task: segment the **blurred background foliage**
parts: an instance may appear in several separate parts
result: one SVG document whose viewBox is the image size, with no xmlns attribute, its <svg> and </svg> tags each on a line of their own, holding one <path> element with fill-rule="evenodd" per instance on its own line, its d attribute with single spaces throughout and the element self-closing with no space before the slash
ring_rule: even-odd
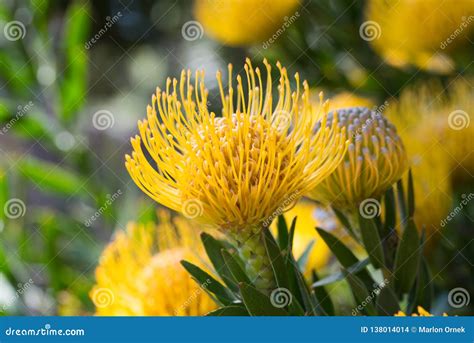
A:
<svg viewBox="0 0 474 343">
<path fill-rule="evenodd" d="M 257 6 L 248 6 L 252 32 L 241 30 L 235 42 L 219 39 L 214 23 L 229 17 L 232 10 L 222 1 L 197 1 L 202 8 L 194 14 L 191 1 L 154 1 L 114 0 L 100 1 L 7 0 L 0 3 L 0 55 L 0 122 L 3 129 L 0 133 L 0 204 L 4 207 L 11 198 L 24 202 L 24 215 L 12 218 L 0 210 L 0 315 L 22 314 L 37 315 L 94 313 L 88 294 L 94 282 L 94 271 L 103 248 L 115 230 L 125 228 L 128 221 L 145 222 L 156 219 L 154 203 L 139 192 L 125 171 L 123 155 L 129 150 L 129 138 L 136 130 L 136 121 L 144 116 L 150 95 L 157 86 L 163 86 L 168 75 L 177 76 L 182 68 L 204 68 L 209 79 L 211 108 L 219 109 L 212 77 L 217 69 L 225 69 L 229 62 L 240 68 L 248 55 L 258 66 L 264 58 L 282 63 L 294 74 L 297 70 L 316 90 L 324 90 L 329 97 L 342 93 L 364 98 L 370 104 L 380 106 L 386 101 L 395 102 L 409 85 L 436 80 L 443 91 L 453 80 L 472 76 L 473 34 L 474 23 L 470 22 L 457 41 L 458 49 L 441 49 L 437 46 L 425 47 L 426 35 L 433 35 L 431 24 L 407 23 L 413 37 L 406 36 L 403 20 L 397 21 L 400 31 L 390 35 L 413 40 L 425 49 L 410 64 L 410 54 L 388 59 L 383 41 L 373 44 L 361 37 L 361 26 L 369 14 L 384 17 L 383 8 L 369 8 L 366 1 L 323 0 L 289 4 L 293 1 L 262 2 Z M 473 203 L 443 227 L 435 224 L 443 232 L 429 247 L 428 256 L 439 298 L 435 312 L 452 311 L 446 304 L 446 292 L 456 287 L 466 288 L 474 296 L 473 273 Z M 282 20 L 258 12 L 260 6 L 273 6 L 274 16 L 280 15 L 279 6 L 293 8 L 283 19 L 292 21 L 273 41 L 253 42 L 262 23 L 270 23 L 270 34 L 283 27 Z M 466 166 L 461 182 L 442 174 L 438 180 L 449 183 L 450 209 L 458 205 L 462 194 L 471 194 L 473 170 Z M 183 25 L 193 19 L 204 24 L 204 35 L 194 39 L 183 39 Z M 20 39 L 7 39 L 7 23 L 20 22 Z M 323 249 L 325 256 L 318 259 L 322 275 L 334 269 L 327 251 Z M 105 129 L 93 121 L 97 113 L 109 113 Z M 380 22 L 382 41 L 394 27 L 380 19 L 373 19 Z M 399 15 L 409 20 L 415 8 L 399 8 Z M 470 140 L 455 143 L 468 148 L 466 154 L 472 156 L 472 135 Z M 423 56 L 430 49 L 441 57 L 428 61 Z M 438 8 L 438 1 L 421 0 L 425 7 Z M 466 20 L 472 17 L 472 1 L 468 0 L 466 8 Z M 472 304 L 455 313 L 472 313 Z M 472 97 L 472 77 L 469 82 L 467 97 Z M 339 303 L 340 307 L 350 310 L 351 304 Z M 25 292 L 21 291 L 29 280 L 33 281 Z M 448 163 L 441 158 L 439 170 Z M 384 43 L 394 48 L 393 39 Z"/>
</svg>

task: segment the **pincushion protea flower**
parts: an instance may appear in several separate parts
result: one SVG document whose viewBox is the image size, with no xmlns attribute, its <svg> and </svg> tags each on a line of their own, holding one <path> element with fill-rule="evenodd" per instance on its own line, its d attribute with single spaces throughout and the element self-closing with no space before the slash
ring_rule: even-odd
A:
<svg viewBox="0 0 474 343">
<path fill-rule="evenodd" d="M 195 3 L 194 11 L 196 18 L 203 26 L 205 32 L 223 44 L 233 46 L 243 46 L 263 42 L 271 38 L 278 30 L 282 31 L 282 25 L 288 26 L 299 17 L 299 13 L 295 12 L 300 3 L 300 0 L 255 0 L 221 1 L 197 0 Z"/>
<path fill-rule="evenodd" d="M 130 223 L 125 232 L 120 232 L 102 253 L 99 265 L 96 270 L 97 283 L 91 291 L 90 296 L 96 307 L 96 314 L 110 316 L 165 316 L 184 315 L 191 316 L 204 315 L 217 307 L 207 293 L 199 287 L 180 264 L 181 259 L 185 259 L 197 261 L 201 258 L 196 253 L 197 230 L 184 218 L 177 217 L 172 221 L 166 211 L 158 212 L 159 222 L 157 226 L 151 223 L 147 225 Z"/>
<path fill-rule="evenodd" d="M 208 90 L 204 87 L 204 71 L 196 71 L 194 87 L 191 82 L 191 71 L 182 71 L 180 80 L 167 80 L 165 91 L 158 88 L 147 111 L 147 119 L 138 123 L 141 137 L 132 138 L 133 156 L 126 156 L 126 167 L 135 182 L 147 195 L 165 206 L 218 228 L 236 240 L 247 265 L 249 273 L 257 279 L 255 283 L 263 287 L 271 273 L 269 262 L 263 258 L 264 248 L 259 233 L 264 223 L 271 222 L 275 213 L 281 213 L 288 204 L 288 199 L 295 201 L 306 192 L 313 188 L 335 169 L 342 159 L 346 149 L 345 128 L 339 127 L 337 118 L 328 125 L 326 115 L 327 102 L 315 111 L 310 101 L 310 91 L 305 81 L 301 90 L 299 76 L 295 74 L 296 90 L 292 92 L 286 69 L 277 63 L 280 74 L 277 99 L 273 98 L 271 66 L 264 60 L 268 78 L 264 84 L 259 68 L 254 69 L 248 58 L 244 67 L 247 77 L 248 92 L 246 97 L 241 76 L 237 75 L 237 90 L 234 94 L 232 75 L 232 65 L 229 65 L 229 82 L 225 93 L 220 71 L 217 76 L 223 106 L 221 116 L 217 116 L 207 108 Z M 149 162 L 143 150 L 143 146 L 153 161 Z M 316 130 L 317 122 L 320 128 Z"/>
<path fill-rule="evenodd" d="M 363 107 L 354 107 L 356 108 L 340 109 L 330 113 L 327 125 L 331 125 L 332 121 L 337 119 L 340 126 L 346 127 L 350 143 L 343 161 L 333 173 L 309 193 L 310 197 L 325 204 L 330 204 L 339 209 L 350 211 L 358 207 L 361 202 L 369 198 L 378 198 L 395 182 L 400 179 L 407 167 L 407 159 L 405 150 L 401 140 L 398 135 L 394 126 L 381 114 Z"/>
</svg>

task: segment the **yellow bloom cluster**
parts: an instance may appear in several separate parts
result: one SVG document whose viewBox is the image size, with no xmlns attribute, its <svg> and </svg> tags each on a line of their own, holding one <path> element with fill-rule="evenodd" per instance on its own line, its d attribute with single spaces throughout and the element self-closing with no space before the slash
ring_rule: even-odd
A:
<svg viewBox="0 0 474 343">
<path fill-rule="evenodd" d="M 459 0 L 455 2 L 440 0 L 403 0 L 397 1 L 369 0 L 366 11 L 366 18 L 373 26 L 374 36 L 371 42 L 375 50 L 381 54 L 389 64 L 398 67 L 405 67 L 409 65 L 415 65 L 421 68 L 441 73 L 449 72 L 453 69 L 454 65 L 450 55 L 455 50 L 459 51 L 462 47 L 470 43 L 468 39 L 474 28 L 472 24 L 474 12 L 474 2 L 470 0 Z"/>
<path fill-rule="evenodd" d="M 412 316 L 434 316 L 423 308 L 424 307 L 419 306 L 417 308 L 418 313 L 413 313 Z M 396 313 L 395 316 L 406 316 L 406 313 L 402 312 L 404 311 L 400 311 Z M 445 313 L 443 313 L 443 316 L 447 316 L 447 314 Z"/>
<path fill-rule="evenodd" d="M 292 92 L 286 69 L 277 63 L 280 74 L 277 100 L 273 99 L 273 89 L 270 65 L 265 61 L 267 81 L 263 83 L 259 68 L 254 69 L 248 59 L 245 65 L 248 90 L 246 97 L 242 78 L 237 75 L 237 91 L 234 95 L 231 64 L 229 67 L 229 81 L 225 93 L 221 73 L 217 75 L 223 106 L 221 116 L 209 112 L 207 104 L 208 92 L 204 84 L 204 72 L 196 72 L 194 87 L 191 83 L 191 72 L 182 72 L 180 80 L 168 80 L 165 91 L 158 89 L 152 99 L 152 106 L 147 107 L 147 119 L 139 122 L 140 135 L 132 139 L 133 151 L 132 156 L 126 156 L 126 166 L 135 183 L 148 195 L 161 204 L 227 231 L 262 227 L 261 222 L 272 216 L 289 197 L 301 196 L 319 183 L 337 167 L 345 153 L 345 128 L 339 127 L 337 117 L 328 124 L 326 111 L 327 102 L 315 110 L 310 101 L 310 92 L 305 82 L 301 91 L 299 76 L 295 74 L 296 90 Z M 150 163 L 145 154 L 143 146 L 154 163 Z M 191 205 L 199 210 L 190 214 Z"/>
<path fill-rule="evenodd" d="M 103 252 L 96 273 L 97 283 L 91 291 L 90 296 L 96 307 L 96 314 L 110 316 L 191 316 L 204 315 L 217 307 L 209 296 L 189 275 L 185 269 L 181 266 L 180 261 L 184 259 L 196 262 L 200 259 L 196 254 L 197 248 L 197 231 L 185 218 L 177 217 L 173 221 L 165 211 L 159 211 L 159 225 L 151 224 L 147 225 L 130 223 L 125 232 L 119 232 L 114 239 Z"/>
<path fill-rule="evenodd" d="M 194 11 L 196 19 L 202 24 L 205 32 L 224 45 L 237 46 L 244 46 L 262 42 L 268 39 L 279 30 L 288 17 L 292 15 L 299 5 L 300 0 L 240 0 L 220 1 L 196 0 Z"/>
<path fill-rule="evenodd" d="M 474 98 L 471 85 L 473 80 L 458 79 L 452 82 L 445 88 L 436 83 L 428 83 L 409 88 L 403 91 L 399 101 L 390 104 L 387 109 L 387 115 L 395 123 L 406 146 L 414 176 L 416 205 L 415 218 L 419 226 L 424 225 L 431 231 L 439 229 L 441 220 L 445 217 L 451 207 L 452 185 L 461 185 L 465 180 L 469 180 L 474 172 L 474 155 L 472 150 L 474 133 L 474 126 L 470 121 L 470 116 L 474 111 Z"/>
</svg>

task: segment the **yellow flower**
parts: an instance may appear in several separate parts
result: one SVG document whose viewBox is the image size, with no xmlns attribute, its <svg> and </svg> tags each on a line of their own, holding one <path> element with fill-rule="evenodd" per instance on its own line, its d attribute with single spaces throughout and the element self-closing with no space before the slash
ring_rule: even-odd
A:
<svg viewBox="0 0 474 343">
<path fill-rule="evenodd" d="M 419 306 L 417 308 L 418 313 L 413 313 L 412 316 L 434 316 L 423 308 L 424 307 Z M 406 313 L 402 312 L 403 311 L 399 311 L 393 316 L 406 316 Z M 443 316 L 447 316 L 447 314 L 445 313 L 443 313 Z"/>
<path fill-rule="evenodd" d="M 474 2 L 470 0 L 458 0 L 454 6 L 451 1 L 437 0 L 403 0 L 397 1 L 369 0 L 366 10 L 366 17 L 368 21 L 361 28 L 366 27 L 367 38 L 371 43 L 376 51 L 384 57 L 387 63 L 397 67 L 405 67 L 409 65 L 415 65 L 423 69 L 444 73 L 452 71 L 454 66 L 449 54 L 455 51 L 461 51 L 463 46 L 470 44 L 468 39 L 474 27 L 471 23 L 474 12 Z"/>
<path fill-rule="evenodd" d="M 329 110 L 332 111 L 352 107 L 362 107 L 373 108 L 375 104 L 372 100 L 357 95 L 353 93 L 347 92 L 341 92 L 330 98 L 330 103 Z"/>
<path fill-rule="evenodd" d="M 400 179 L 407 167 L 407 160 L 405 150 L 394 126 L 380 113 L 361 107 L 342 109 L 330 113 L 329 124 L 333 118 L 339 118 L 340 126 L 346 126 L 350 141 L 349 147 L 345 155 L 344 160 L 333 173 L 309 193 L 310 197 L 325 204 L 330 204 L 339 209 L 350 211 L 358 207 L 361 202 L 369 198 L 378 198 L 395 182 Z"/>
<path fill-rule="evenodd" d="M 218 0 L 214 1 L 204 0 L 196 0 L 194 9 L 195 17 L 203 26 L 206 33 L 221 43 L 226 45 L 235 46 L 242 46 L 260 43 L 269 39 L 275 34 L 280 32 L 284 32 L 291 23 L 299 17 L 299 13 L 295 12 L 300 3 L 299 0 Z"/>
<path fill-rule="evenodd" d="M 449 212 L 452 202 L 452 183 L 462 190 L 464 181 L 471 180 L 474 169 L 474 155 L 472 151 L 472 145 L 474 134 L 474 126 L 470 121 L 470 116 L 474 111 L 474 98 L 470 84 L 474 81 L 459 79 L 450 83 L 447 89 L 437 83 L 432 82 L 411 87 L 403 91 L 399 101 L 388 106 L 387 115 L 396 125 L 407 149 L 414 175 L 416 204 L 415 217 L 417 223 L 426 225 L 427 229 L 433 231 L 442 227 L 442 221 Z"/>
<path fill-rule="evenodd" d="M 181 266 L 180 261 L 184 259 L 195 262 L 200 259 L 196 255 L 197 233 L 196 228 L 191 226 L 186 219 L 178 217 L 172 221 L 166 211 L 159 211 L 160 222 L 157 226 L 151 223 L 147 225 L 130 223 L 125 232 L 119 232 L 113 241 L 106 247 L 101 256 L 99 265 L 96 270 L 97 283 L 91 291 L 90 296 L 96 307 L 96 314 L 110 316 L 193 316 L 204 315 L 217 307 L 211 299 L 189 275 L 185 269 Z"/>
<path fill-rule="evenodd" d="M 292 92 L 286 69 L 277 63 L 280 74 L 277 99 L 273 99 L 272 90 L 271 66 L 264 60 L 268 78 L 264 84 L 259 68 L 254 70 L 248 58 L 244 68 L 247 76 L 248 96 L 245 96 L 242 77 L 237 76 L 237 93 L 233 88 L 232 65 L 229 65 L 229 79 L 226 94 L 219 71 L 217 77 L 223 106 L 221 116 L 210 113 L 207 107 L 208 92 L 204 84 L 204 72 L 196 71 L 194 88 L 191 83 L 191 72 L 182 72 L 180 81 L 168 79 L 165 91 L 158 89 L 147 109 L 148 118 L 138 123 L 141 137 L 132 138 L 133 156 L 126 156 L 126 166 L 135 183 L 148 195 L 158 202 L 185 215 L 215 226 L 236 240 L 244 260 L 248 262 L 248 272 L 256 277 L 269 278 L 272 273 L 268 261 L 251 261 L 264 253 L 262 237 L 256 234 L 291 203 L 313 188 L 335 169 L 342 159 L 347 147 L 344 128 L 339 128 L 337 120 L 327 123 L 327 103 L 321 104 L 315 115 L 307 82 L 300 88 L 299 75 L 295 74 L 296 90 Z M 142 148 L 143 146 L 154 163 L 150 163 Z"/>
</svg>

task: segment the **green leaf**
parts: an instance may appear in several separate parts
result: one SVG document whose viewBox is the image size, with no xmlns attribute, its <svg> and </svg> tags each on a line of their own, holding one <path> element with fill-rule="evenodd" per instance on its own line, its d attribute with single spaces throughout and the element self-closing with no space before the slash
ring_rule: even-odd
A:
<svg viewBox="0 0 474 343">
<path fill-rule="evenodd" d="M 234 258 L 227 250 L 223 249 L 222 248 L 221 253 L 222 255 L 226 265 L 227 265 L 228 269 L 233 277 L 234 281 L 238 284 L 238 283 L 243 282 L 248 284 L 252 284 L 252 283 L 244 271 L 239 264 Z"/>
<path fill-rule="evenodd" d="M 345 244 L 336 237 L 327 231 L 320 228 L 316 228 L 317 232 L 334 254 L 341 265 L 346 269 L 351 267 L 355 265 L 360 262 L 359 260 Z M 370 275 L 365 268 L 357 272 L 357 276 L 361 278 L 367 286 L 373 285 L 373 280 Z"/>
<path fill-rule="evenodd" d="M 354 297 L 356 303 L 356 307 L 365 304 L 363 311 L 370 315 L 376 315 L 376 311 L 374 303 L 375 299 L 374 295 L 369 295 L 369 292 L 363 282 L 356 276 L 349 272 L 346 272 L 346 276 Z"/>
<path fill-rule="evenodd" d="M 363 243 L 370 260 L 372 264 L 375 268 L 380 268 L 384 266 L 384 259 L 382 242 L 381 242 L 378 230 L 374 220 L 368 219 L 363 217 L 359 212 L 359 218 L 360 230 Z"/>
<path fill-rule="evenodd" d="M 412 218 L 408 218 L 407 226 L 404 231 L 398 246 L 395 259 L 395 271 L 394 273 L 396 290 L 400 292 L 408 292 L 411 288 L 414 282 L 418 272 L 421 250 L 420 240 L 419 239 L 417 230 Z"/>
<path fill-rule="evenodd" d="M 7 202 L 9 198 L 8 193 L 8 181 L 7 176 L 3 169 L 0 168 L 0 221 L 0 226 L 4 225 L 4 221 L 6 220 L 6 211 L 4 211 L 3 207 L 6 202 Z M 1 229 L 0 232 L 2 231 Z"/>
<path fill-rule="evenodd" d="M 286 249 L 287 259 L 292 253 L 292 249 L 293 245 L 294 237 L 296 226 L 297 217 L 294 217 L 291 224 L 289 232 L 288 243 L 288 245 Z"/>
<path fill-rule="evenodd" d="M 307 245 L 305 249 L 299 258 L 298 257 L 297 263 L 299 267 L 299 269 L 303 272 L 305 271 L 308 261 L 308 259 L 311 253 L 315 243 L 315 240 L 311 240 Z"/>
<path fill-rule="evenodd" d="M 396 221 L 396 210 L 395 197 L 394 193 L 393 188 L 390 188 L 390 189 L 386 191 L 384 198 L 385 208 L 385 217 L 384 234 L 388 234 L 393 230 L 395 229 Z"/>
<path fill-rule="evenodd" d="M 347 273 L 343 272 L 339 272 L 330 275 L 316 282 L 312 285 L 313 288 L 320 287 L 339 281 L 345 279 Z M 355 275 L 362 270 L 367 267 L 369 263 L 369 259 L 368 258 L 358 262 L 352 266 L 348 268 L 346 268 L 347 272 L 351 272 L 350 273 Z"/>
<path fill-rule="evenodd" d="M 288 243 L 288 229 L 286 221 L 283 215 L 279 215 L 281 216 L 278 216 L 278 222 L 277 226 L 278 232 L 278 240 L 281 251 L 287 249 Z"/>
<path fill-rule="evenodd" d="M 355 231 L 347 217 L 341 212 L 337 209 L 333 207 L 332 208 L 332 209 L 336 216 L 339 220 L 343 226 L 350 235 L 353 238 L 358 242 L 359 240 L 356 234 L 355 235 Z"/>
<path fill-rule="evenodd" d="M 265 227 L 262 232 L 264 240 L 265 247 L 275 278 L 278 287 L 289 288 L 288 275 L 284 259 L 280 249 L 277 244 L 270 231 Z"/>
<path fill-rule="evenodd" d="M 88 61 L 87 52 L 85 45 L 89 38 L 90 21 L 91 15 L 89 6 L 87 2 L 78 1 L 71 4 L 68 9 L 65 18 L 65 24 L 63 44 L 65 59 L 64 63 L 68 66 L 62 75 L 60 91 L 61 95 L 61 119 L 66 122 L 70 121 L 84 103 L 86 98 Z"/>
<path fill-rule="evenodd" d="M 234 282 L 234 278 L 227 265 L 226 264 L 222 254 L 222 250 L 226 250 L 226 248 L 221 242 L 210 235 L 204 232 L 201 235 L 201 240 L 204 246 L 206 252 L 216 272 L 230 289 L 235 292 L 238 292 L 238 286 L 236 282 Z"/>
<path fill-rule="evenodd" d="M 232 305 L 224 307 L 223 307 L 208 313 L 207 316 L 249 316 L 249 314 L 245 307 L 239 306 Z"/>
<path fill-rule="evenodd" d="M 408 216 L 413 219 L 415 208 L 415 198 L 414 191 L 413 178 L 411 169 L 410 168 L 408 175 Z"/>
<path fill-rule="evenodd" d="M 229 293 L 224 286 L 209 274 L 197 266 L 187 261 L 181 261 L 182 266 L 186 269 L 200 286 L 204 288 L 203 285 L 206 285 L 205 288 L 208 291 L 214 294 L 219 301 L 224 305 L 229 305 L 233 303 L 235 299 Z"/>
<path fill-rule="evenodd" d="M 335 314 L 334 306 L 332 301 L 328 293 L 324 287 L 315 287 L 317 288 L 313 288 L 313 290 L 318 301 L 318 303 L 324 310 L 327 314 L 327 315 L 334 316 Z M 313 269 L 312 274 L 312 280 L 313 284 L 319 281 L 319 277 L 315 271 Z"/>
<path fill-rule="evenodd" d="M 287 316 L 290 314 L 282 308 L 277 307 L 273 306 L 271 302 L 269 297 L 260 292 L 252 286 L 244 283 L 240 283 L 239 286 L 242 297 L 249 314 L 252 316 Z"/>
<path fill-rule="evenodd" d="M 382 288 L 381 288 L 380 292 L 377 298 L 376 304 L 377 310 L 378 315 L 383 316 L 392 316 L 400 310 L 398 300 L 396 295 L 390 286 L 386 285 Z"/>
<path fill-rule="evenodd" d="M 58 165 L 48 162 L 38 160 L 31 157 L 21 159 L 17 164 L 17 167 L 20 173 L 34 183 L 43 190 L 69 196 L 77 195 L 86 197 L 89 196 L 86 189 L 87 185 L 86 180 L 65 169 Z"/>
<path fill-rule="evenodd" d="M 434 290 L 431 273 L 425 258 L 421 255 L 420 270 L 417 277 L 415 285 L 410 293 L 408 306 L 407 311 L 411 313 L 415 310 L 416 306 L 421 306 L 428 311 L 431 309 L 432 304 L 434 297 Z"/>
<path fill-rule="evenodd" d="M 403 225 L 405 228 L 407 217 L 407 207 L 405 199 L 404 189 L 402 180 L 398 180 L 400 181 L 397 181 L 397 194 L 398 206 L 400 214 L 400 221 Z"/>
</svg>

